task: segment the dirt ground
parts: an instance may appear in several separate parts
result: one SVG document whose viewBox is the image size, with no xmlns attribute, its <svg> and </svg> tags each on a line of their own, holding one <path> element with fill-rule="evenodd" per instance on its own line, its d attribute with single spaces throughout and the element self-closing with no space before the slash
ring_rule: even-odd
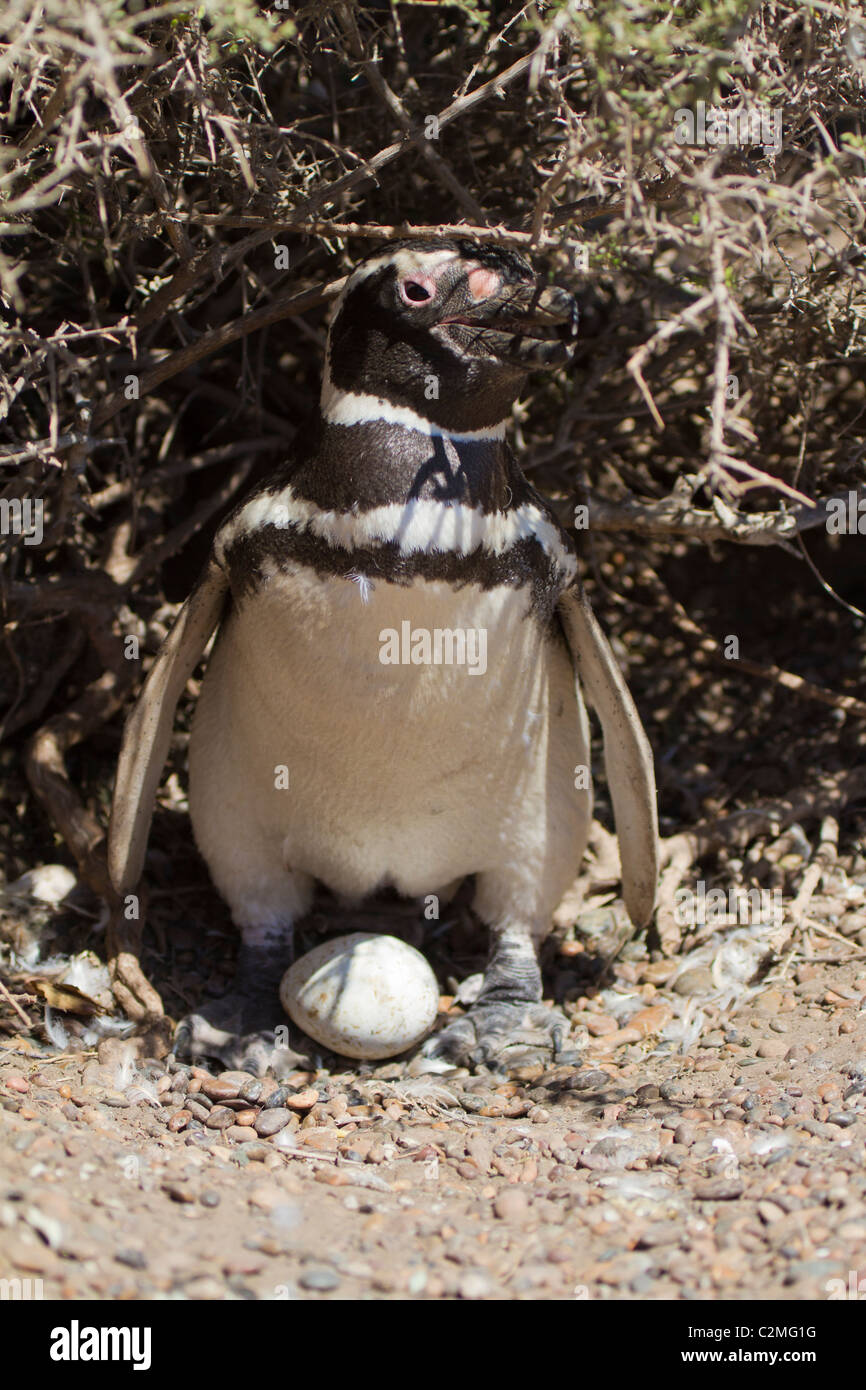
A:
<svg viewBox="0 0 866 1390">
<path fill-rule="evenodd" d="M 861 721 L 721 668 L 689 664 L 658 611 L 607 613 L 654 745 L 662 811 L 663 865 L 654 931 L 634 940 L 617 899 L 619 865 L 612 837 L 597 827 L 578 883 L 560 909 L 543 957 L 546 997 L 565 1010 L 573 1031 L 557 1063 L 537 1054 L 537 1037 L 517 1041 L 503 1073 L 428 1070 L 416 1055 L 372 1067 L 313 1053 L 308 1066 L 257 1093 L 252 1078 L 178 1068 L 169 1055 L 147 1060 L 119 1035 L 106 980 L 103 905 L 79 883 L 55 906 L 14 891 L 18 876 L 64 851 L 28 795 L 14 751 L 0 749 L 2 849 L 0 987 L 0 1276 L 67 1300 L 185 1299 L 831 1300 L 866 1291 L 866 876 L 864 743 Z M 184 713 L 150 837 L 142 963 L 174 1020 L 227 989 L 238 938 L 192 844 L 184 789 Z M 742 632 L 744 650 L 759 651 L 811 678 L 856 687 L 861 649 L 829 611 L 798 596 L 783 565 L 760 570 L 749 555 L 692 598 L 709 626 Z M 337 921 L 327 902 L 298 929 L 298 954 L 318 945 L 324 931 L 384 928 L 424 950 L 440 981 L 443 1015 L 458 1009 L 486 956 L 486 937 L 458 899 L 446 920 L 420 923 L 384 904 L 369 922 Z M 104 821 L 121 721 L 89 752 L 71 759 L 71 776 Z M 723 891 L 727 915 L 683 915 L 677 894 L 702 892 Z M 764 893 L 756 915 L 727 900 L 732 890 Z M 768 632 L 783 591 L 797 623 Z M 79 962 L 79 1001 L 62 980 L 69 960 Z M 615 554 L 602 572 L 621 586 L 628 571 Z M 695 588 L 689 568 L 672 574 L 683 597 Z M 760 585 L 767 603 L 748 605 L 744 594 Z M 611 823 L 601 779 L 597 815 Z"/>
<path fill-rule="evenodd" d="M 712 965 L 655 959 L 633 946 L 596 984 L 577 983 L 565 1005 L 573 1023 L 573 1050 L 547 1067 L 515 1049 L 507 1077 L 461 1070 L 430 1072 L 419 1058 L 294 1072 L 275 1096 L 276 1082 L 179 1066 L 173 1058 L 132 1060 L 132 1043 L 111 1036 L 86 1049 L 71 1036 L 64 1051 L 19 1032 L 0 1041 L 0 1125 L 3 1134 L 0 1197 L 0 1277 L 33 1281 L 45 1298 L 111 1300 L 162 1299 L 639 1299 L 825 1300 L 851 1296 L 866 1268 L 866 951 L 830 928 L 813 960 L 793 950 L 758 983 L 726 996 L 718 951 Z M 562 940 L 556 965 L 578 983 L 581 951 Z"/>
</svg>

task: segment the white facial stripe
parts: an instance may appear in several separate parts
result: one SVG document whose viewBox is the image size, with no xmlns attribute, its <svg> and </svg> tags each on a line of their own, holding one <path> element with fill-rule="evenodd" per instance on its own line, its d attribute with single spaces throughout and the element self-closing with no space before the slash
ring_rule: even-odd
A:
<svg viewBox="0 0 866 1390">
<path fill-rule="evenodd" d="M 394 266 L 399 277 L 415 274 L 436 274 L 437 268 L 440 274 L 446 264 L 459 258 L 460 254 L 457 250 L 442 249 L 433 251 L 417 251 L 409 247 L 390 253 L 385 253 L 363 264 L 354 271 L 349 278 L 343 294 L 347 293 L 364 279 L 390 265 Z"/>
<path fill-rule="evenodd" d="M 427 499 L 384 505 L 359 514 L 324 510 L 285 487 L 278 493 L 254 497 L 218 535 L 215 548 L 218 561 L 223 564 L 226 551 L 236 539 L 269 524 L 279 529 L 298 528 L 324 539 L 330 545 L 353 550 L 396 541 L 402 554 L 449 552 L 468 555 L 479 549 L 498 556 L 522 540 L 535 539 L 569 578 L 576 574 L 576 558 L 564 547 L 558 529 L 535 504 L 527 503 L 513 511 L 486 513 L 465 504 L 449 504 Z"/>
</svg>

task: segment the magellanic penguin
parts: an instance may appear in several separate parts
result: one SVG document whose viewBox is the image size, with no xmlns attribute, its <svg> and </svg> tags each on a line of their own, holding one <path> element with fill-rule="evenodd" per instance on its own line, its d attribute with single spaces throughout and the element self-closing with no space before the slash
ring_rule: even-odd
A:
<svg viewBox="0 0 866 1390">
<path fill-rule="evenodd" d="M 580 772 L 589 764 L 588 728 L 581 687 L 599 715 L 621 854 L 624 901 L 637 928 L 652 916 L 657 875 L 657 821 L 651 752 L 624 680 L 580 589 L 574 543 L 524 477 L 505 439 L 507 418 L 529 371 L 568 362 L 577 309 L 569 293 L 544 285 L 522 255 L 471 240 L 395 243 L 363 260 L 346 281 L 329 329 L 319 420 L 305 447 L 242 502 L 218 531 L 208 565 L 157 657 L 125 730 L 108 841 L 112 881 L 121 895 L 134 891 L 142 871 L 154 800 L 170 741 L 175 704 L 216 626 L 220 628 L 201 687 L 191 735 L 189 801 L 195 839 L 241 933 L 238 976 L 230 996 L 182 1023 L 177 1042 L 186 1052 L 259 1072 L 285 1064 L 273 1039 L 282 1022 L 277 982 L 291 959 L 293 923 L 308 910 L 317 880 L 345 902 L 359 903 L 387 886 L 408 898 L 449 897 L 467 876 L 475 878 L 473 909 L 490 931 L 490 957 L 477 1003 L 424 1045 L 433 1056 L 491 1064 L 522 1028 L 544 1029 L 558 1042 L 566 1020 L 542 1004 L 538 951 L 556 906 L 577 875 L 591 821 L 591 790 Z"/>
</svg>

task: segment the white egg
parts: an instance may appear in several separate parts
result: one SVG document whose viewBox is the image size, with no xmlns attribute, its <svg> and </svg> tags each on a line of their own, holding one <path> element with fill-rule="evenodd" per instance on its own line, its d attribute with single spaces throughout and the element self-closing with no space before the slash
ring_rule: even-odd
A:
<svg viewBox="0 0 866 1390">
<path fill-rule="evenodd" d="M 343 1056 L 370 1060 L 394 1056 L 417 1044 L 430 1030 L 437 1016 L 439 992 L 434 974 L 422 953 L 392 936 L 356 932 L 327 942 L 298 959 L 283 977 L 280 988 L 281 1003 L 295 1024 L 316 1041 Z"/>
</svg>

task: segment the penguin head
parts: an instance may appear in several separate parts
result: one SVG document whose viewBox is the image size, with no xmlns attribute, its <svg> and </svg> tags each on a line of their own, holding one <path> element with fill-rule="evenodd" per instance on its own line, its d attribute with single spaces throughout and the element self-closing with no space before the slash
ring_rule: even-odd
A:
<svg viewBox="0 0 866 1390">
<path fill-rule="evenodd" d="M 527 260 L 515 251 L 463 239 L 394 243 L 364 259 L 349 276 L 330 327 L 322 405 L 326 417 L 336 398 L 375 399 L 392 407 L 408 409 L 441 430 L 485 430 L 500 424 L 507 416 L 529 370 L 554 367 L 569 361 L 576 332 L 577 304 L 565 290 L 544 284 Z"/>
</svg>

